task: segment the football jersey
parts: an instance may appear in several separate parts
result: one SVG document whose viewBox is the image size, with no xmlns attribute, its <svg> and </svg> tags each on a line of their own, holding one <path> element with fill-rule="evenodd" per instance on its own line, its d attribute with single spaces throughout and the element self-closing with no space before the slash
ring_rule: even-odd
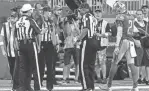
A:
<svg viewBox="0 0 149 91">
<path fill-rule="evenodd" d="M 131 34 L 133 33 L 134 23 L 134 16 L 127 14 L 121 14 L 117 16 L 116 19 L 122 21 L 122 25 L 123 29 L 122 39 L 127 39 L 131 40 L 132 38 Z"/>
</svg>

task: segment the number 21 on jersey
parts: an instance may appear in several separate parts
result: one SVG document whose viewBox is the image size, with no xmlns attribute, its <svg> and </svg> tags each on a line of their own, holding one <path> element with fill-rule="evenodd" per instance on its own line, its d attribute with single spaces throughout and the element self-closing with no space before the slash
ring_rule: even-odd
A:
<svg viewBox="0 0 149 91">
<path fill-rule="evenodd" d="M 129 25 L 127 33 L 129 34 L 133 34 L 134 22 L 134 20 L 129 20 L 128 23 L 129 21 Z"/>
</svg>

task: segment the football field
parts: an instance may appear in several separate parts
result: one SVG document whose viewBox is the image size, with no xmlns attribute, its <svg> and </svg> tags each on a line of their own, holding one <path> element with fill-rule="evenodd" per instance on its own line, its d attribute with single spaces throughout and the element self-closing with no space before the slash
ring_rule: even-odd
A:
<svg viewBox="0 0 149 91">
<path fill-rule="evenodd" d="M 79 83 L 75 83 L 72 81 L 68 84 L 64 84 L 60 82 L 62 81 L 58 81 L 59 85 L 54 85 L 54 87 L 53 91 L 77 91 L 81 90 L 81 84 Z M 130 91 L 130 90 L 132 87 L 132 81 L 130 79 L 127 79 L 123 80 L 117 80 L 113 81 L 113 84 L 112 91 Z M 11 89 L 12 85 L 10 80 L 0 80 L 0 91 L 11 91 Z M 149 91 L 149 86 L 145 85 L 146 84 L 142 84 L 140 85 L 139 86 L 139 91 Z M 95 91 L 104 91 L 106 90 L 101 90 L 99 87 L 99 85 L 102 86 L 102 84 L 99 84 L 95 83 Z M 47 91 L 45 85 L 46 85 L 44 80 L 43 84 L 44 86 L 43 86 L 41 91 Z M 32 85 L 33 87 L 33 83 L 32 81 Z"/>
</svg>

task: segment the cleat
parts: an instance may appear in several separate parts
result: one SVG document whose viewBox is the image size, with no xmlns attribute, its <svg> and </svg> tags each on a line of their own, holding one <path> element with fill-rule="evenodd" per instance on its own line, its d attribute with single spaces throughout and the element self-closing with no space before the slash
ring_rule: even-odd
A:
<svg viewBox="0 0 149 91">
<path fill-rule="evenodd" d="M 137 88 L 133 88 L 129 91 L 138 91 L 140 90 L 136 87 Z"/>
<path fill-rule="evenodd" d="M 102 83 L 102 79 L 100 78 L 98 78 L 96 83 Z"/>
<path fill-rule="evenodd" d="M 105 78 L 102 80 L 102 84 L 106 84 L 107 83 L 107 79 Z"/>
<path fill-rule="evenodd" d="M 103 85 L 101 85 L 98 87 L 102 90 L 107 91 L 112 91 L 112 88 L 107 86 L 107 84 Z"/>
</svg>

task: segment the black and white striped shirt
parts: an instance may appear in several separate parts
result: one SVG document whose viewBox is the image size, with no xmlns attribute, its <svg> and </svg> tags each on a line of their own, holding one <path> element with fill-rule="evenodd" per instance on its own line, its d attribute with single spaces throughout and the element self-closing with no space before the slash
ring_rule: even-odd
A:
<svg viewBox="0 0 149 91">
<path fill-rule="evenodd" d="M 43 25 L 42 23 L 42 28 L 47 28 L 48 29 L 47 32 L 41 35 L 41 41 L 51 41 L 51 32 L 52 32 L 54 28 L 50 21 L 48 20 L 46 21 L 44 21 Z"/>
<path fill-rule="evenodd" d="M 82 28 L 88 28 L 89 30 L 87 36 L 86 35 L 85 39 L 88 38 L 92 38 L 95 32 L 96 32 L 96 28 L 97 20 L 92 14 L 88 13 L 84 15 L 83 16 L 81 22 L 82 22 L 81 26 L 82 24 Z"/>
<path fill-rule="evenodd" d="M 6 49 L 7 56 L 11 57 L 15 57 L 15 53 L 13 43 L 14 43 L 14 39 L 12 34 L 13 30 L 11 29 L 14 29 L 15 26 L 12 26 L 10 22 L 7 22 L 3 24 L 1 31 L 1 36 L 5 37 L 4 38 L 4 41 L 5 45 L 4 45 Z"/>
<path fill-rule="evenodd" d="M 32 20 L 34 19 L 27 17 L 29 16 L 22 16 L 16 23 L 16 30 L 15 34 L 18 40 L 35 39 L 37 34 L 39 34 L 41 31 L 39 27 L 35 21 L 36 20 Z"/>
</svg>

